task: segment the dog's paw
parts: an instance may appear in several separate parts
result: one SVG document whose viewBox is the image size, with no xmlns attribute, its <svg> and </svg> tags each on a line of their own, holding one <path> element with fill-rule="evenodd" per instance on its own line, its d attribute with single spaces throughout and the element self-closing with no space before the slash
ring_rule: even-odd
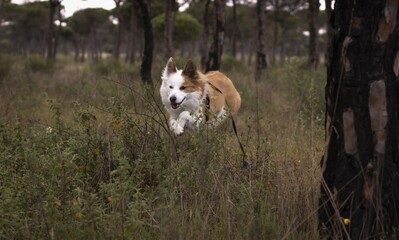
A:
<svg viewBox="0 0 399 240">
<path fill-rule="evenodd" d="M 174 134 L 178 136 L 183 134 L 184 130 L 183 127 L 179 126 L 175 126 L 173 129 Z"/>
<path fill-rule="evenodd" d="M 175 135 L 181 135 L 183 133 L 184 129 L 184 124 L 183 126 L 179 124 L 179 122 L 175 120 L 170 120 L 170 127 L 172 131 L 173 131 Z"/>
</svg>

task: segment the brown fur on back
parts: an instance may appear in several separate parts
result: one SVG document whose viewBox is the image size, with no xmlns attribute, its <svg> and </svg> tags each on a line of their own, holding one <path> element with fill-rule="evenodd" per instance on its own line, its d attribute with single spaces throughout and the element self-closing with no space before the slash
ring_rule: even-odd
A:
<svg viewBox="0 0 399 240">
<path fill-rule="evenodd" d="M 236 115 L 241 105 L 241 99 L 239 94 L 232 82 L 227 76 L 222 73 L 218 71 L 210 71 L 205 74 L 211 84 L 215 87 L 220 90 L 220 92 L 211 86 L 209 88 L 209 94 L 211 98 L 211 112 L 218 112 L 226 105 L 228 106 L 232 115 Z"/>
</svg>

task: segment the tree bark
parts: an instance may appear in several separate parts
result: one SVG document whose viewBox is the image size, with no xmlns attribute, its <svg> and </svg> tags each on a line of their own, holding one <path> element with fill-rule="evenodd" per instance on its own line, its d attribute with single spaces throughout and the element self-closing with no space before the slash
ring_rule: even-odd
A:
<svg viewBox="0 0 399 240">
<path fill-rule="evenodd" d="M 398 239 L 399 219 L 399 127 L 399 102 L 398 86 L 399 64 L 399 28 L 396 24 L 399 0 L 336 0 L 332 18 L 333 37 L 328 51 L 328 59 L 326 93 L 326 148 L 321 164 L 323 177 L 322 177 L 319 215 L 321 238 L 346 239 Z"/>
<path fill-rule="evenodd" d="M 319 61 L 318 44 L 317 40 L 318 36 L 318 30 L 317 23 L 319 12 L 319 0 L 308 0 L 309 7 L 308 12 L 309 37 L 309 51 L 308 62 L 310 67 L 316 69 L 317 69 Z"/>
<path fill-rule="evenodd" d="M 236 55 L 236 45 L 237 33 L 238 29 L 237 22 L 236 3 L 236 0 L 233 0 L 233 25 L 232 42 L 232 55 L 235 59 Z"/>
<path fill-rule="evenodd" d="M 257 27 L 257 50 L 256 67 L 255 80 L 258 81 L 261 79 L 262 73 L 264 69 L 266 69 L 267 66 L 265 48 L 265 43 L 264 39 L 265 37 L 264 30 L 265 22 L 264 24 L 265 18 L 265 0 L 258 0 L 257 3 L 256 7 Z"/>
<path fill-rule="evenodd" d="M 75 36 L 72 40 L 72 41 L 74 48 L 75 52 L 74 57 L 74 61 L 77 62 L 79 61 L 79 46 L 78 41 Z"/>
<path fill-rule="evenodd" d="M 207 0 L 205 4 L 205 7 L 203 17 L 203 23 L 204 29 L 202 38 L 201 53 L 201 65 L 203 70 L 206 70 L 207 59 L 208 49 L 208 37 L 210 32 L 209 29 L 209 6 L 211 1 L 209 0 Z"/>
<path fill-rule="evenodd" d="M 137 35 L 137 22 L 136 15 L 135 6 L 133 3 L 131 6 L 130 12 L 131 10 L 130 29 L 128 43 L 128 50 L 126 56 L 126 62 L 132 63 L 136 60 L 135 59 L 136 39 L 138 38 Z"/>
<path fill-rule="evenodd" d="M 330 22 L 331 20 L 332 7 L 331 6 L 332 1 L 330 0 L 325 0 L 326 10 L 326 24 L 327 28 L 326 30 L 326 34 L 327 40 L 326 38 L 327 46 L 328 46 L 332 38 L 332 34 L 333 34 Z"/>
<path fill-rule="evenodd" d="M 57 7 L 57 16 L 59 23 L 58 28 L 58 32 L 57 34 L 54 35 L 54 44 L 53 55 L 53 59 L 57 58 L 56 57 L 59 43 L 59 32 L 61 32 L 62 28 L 62 16 L 61 9 L 62 11 L 61 5 L 61 1 L 59 1 L 59 3 Z"/>
<path fill-rule="evenodd" d="M 121 19 L 120 6 L 122 2 L 122 0 L 114 0 L 116 7 L 116 13 L 118 21 L 117 32 L 115 42 L 114 55 L 115 59 L 119 60 L 120 54 L 120 50 L 122 35 Z"/>
<path fill-rule="evenodd" d="M 214 3 L 214 13 L 216 22 L 215 26 L 214 37 L 212 45 L 209 54 L 208 60 L 206 66 L 206 71 L 217 70 L 219 70 L 221 63 L 221 59 L 223 51 L 224 32 L 225 28 L 225 10 L 226 0 L 215 0 Z"/>
<path fill-rule="evenodd" d="M 173 36 L 174 26 L 174 15 L 175 0 L 165 0 L 165 27 L 164 31 L 165 43 L 165 48 L 166 50 L 165 55 L 167 59 L 174 56 Z"/>
<path fill-rule="evenodd" d="M 50 60 L 54 60 L 55 57 L 54 52 L 55 39 L 54 22 L 54 17 L 56 12 L 57 6 L 61 3 L 57 0 L 49 0 L 49 10 L 48 23 L 47 42 L 47 59 Z"/>
<path fill-rule="evenodd" d="M 279 38 L 278 39 L 279 33 L 279 9 L 276 7 L 273 12 L 274 21 L 273 26 L 273 45 L 271 59 L 272 64 L 273 66 L 276 62 L 277 51 Z"/>
<path fill-rule="evenodd" d="M 143 22 L 144 36 L 144 48 L 141 67 L 141 76 L 142 80 L 144 83 L 152 85 L 152 79 L 151 75 L 152 63 L 154 43 L 153 36 L 153 32 L 149 8 L 148 4 L 146 0 L 138 0 L 138 3 L 140 7 Z"/>
</svg>

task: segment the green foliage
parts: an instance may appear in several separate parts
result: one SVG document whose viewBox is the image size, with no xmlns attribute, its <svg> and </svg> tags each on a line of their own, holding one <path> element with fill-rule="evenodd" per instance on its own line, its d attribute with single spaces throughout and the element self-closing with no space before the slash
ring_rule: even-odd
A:
<svg viewBox="0 0 399 240">
<path fill-rule="evenodd" d="M 137 24 L 141 26 L 143 24 L 142 23 L 141 19 L 137 17 L 139 14 L 139 9 L 136 1 L 127 1 L 121 6 L 120 7 L 120 23 L 122 27 L 126 30 L 131 30 L 132 18 L 133 13 L 135 17 L 135 21 L 134 23 L 135 25 L 137 20 L 141 24 Z"/>
<path fill-rule="evenodd" d="M 67 20 L 68 24 L 77 34 L 86 35 L 93 32 L 94 30 L 95 29 L 102 25 L 103 25 L 109 21 L 108 17 L 109 17 L 110 12 L 106 10 L 101 8 L 86 8 L 88 9 L 83 9 L 76 12 Z"/>
<path fill-rule="evenodd" d="M 60 36 L 66 40 L 71 40 L 73 37 L 73 29 L 71 27 L 67 26 L 59 28 L 57 30 Z"/>
<path fill-rule="evenodd" d="M 256 29 L 256 23 L 255 10 L 254 8 L 244 4 L 237 4 L 236 7 L 236 17 L 237 25 L 238 29 L 235 30 L 237 35 L 239 33 L 247 37 L 251 36 L 255 36 L 256 32 L 256 31 L 253 30 Z M 232 7 L 226 7 L 226 36 L 231 37 L 233 32 L 234 32 L 233 17 L 233 11 Z"/>
<path fill-rule="evenodd" d="M 175 16 L 174 35 L 174 40 L 177 45 L 190 41 L 195 40 L 200 36 L 203 30 L 202 26 L 194 17 L 187 13 L 182 12 L 178 12 Z M 159 36 L 162 36 L 164 28 L 165 17 L 164 13 L 155 17 L 152 21 L 153 27 Z"/>
<path fill-rule="evenodd" d="M 48 4 L 44 2 L 31 2 L 33 3 L 28 3 L 20 5 L 14 4 L 6 4 L 5 7 L 6 11 L 5 12 L 5 19 L 12 22 L 25 30 L 41 29 L 45 27 L 47 22 L 48 12 L 49 14 Z"/>
<path fill-rule="evenodd" d="M 49 11 L 47 2 L 33 2 L 20 5 L 12 4 L 6 4 L 5 7 L 6 8 L 5 19 L 6 20 L 13 23 L 11 26 L 13 37 L 19 41 L 24 43 L 32 39 L 39 39 L 42 37 L 47 25 L 48 20 L 47 22 Z"/>
<path fill-rule="evenodd" d="M 186 12 L 194 17 L 200 22 L 204 21 L 203 20 L 203 16 L 205 11 L 205 2 L 197 1 L 191 1 L 187 10 L 186 11 Z M 211 13 L 212 15 L 214 4 L 211 2 L 208 7 L 210 8 L 208 10 L 210 15 Z M 212 22 L 213 20 L 213 18 L 208 19 Z"/>
</svg>

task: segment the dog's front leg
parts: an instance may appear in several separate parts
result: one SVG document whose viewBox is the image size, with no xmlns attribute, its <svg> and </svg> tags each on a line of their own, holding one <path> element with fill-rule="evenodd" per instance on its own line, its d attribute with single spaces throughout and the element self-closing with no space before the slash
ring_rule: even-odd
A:
<svg viewBox="0 0 399 240">
<path fill-rule="evenodd" d="M 182 126 L 181 127 L 180 120 L 178 119 L 170 119 L 170 122 L 169 123 L 172 130 L 176 135 L 181 135 L 183 133 L 184 129 L 184 125 Z"/>
<path fill-rule="evenodd" d="M 170 125 L 173 131 L 176 135 L 180 135 L 183 133 L 184 129 L 185 126 L 187 122 L 191 122 L 194 120 L 189 111 L 184 111 L 180 113 L 177 119 L 170 119 Z"/>
<path fill-rule="evenodd" d="M 193 117 L 189 111 L 184 111 L 180 113 L 178 118 L 176 119 L 171 119 L 170 121 L 170 125 L 173 131 L 176 135 L 180 135 L 182 134 L 187 123 L 189 123 L 189 125 L 191 125 L 197 121 L 196 118 Z"/>
</svg>

